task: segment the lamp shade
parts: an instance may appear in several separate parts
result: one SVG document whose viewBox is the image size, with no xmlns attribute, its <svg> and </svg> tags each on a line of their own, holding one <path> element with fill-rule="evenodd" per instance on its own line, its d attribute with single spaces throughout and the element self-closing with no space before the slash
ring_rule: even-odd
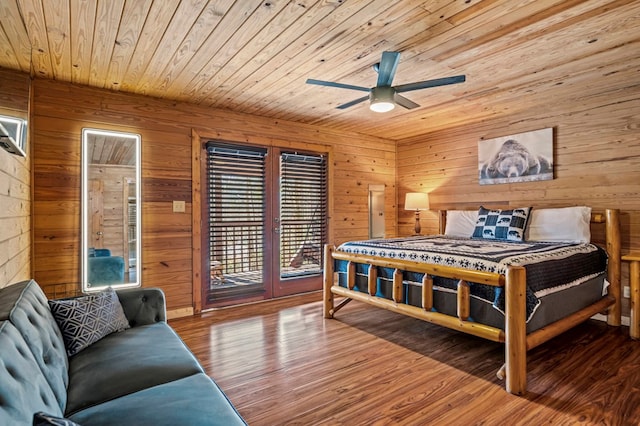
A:
<svg viewBox="0 0 640 426">
<path fill-rule="evenodd" d="M 412 210 L 416 211 L 421 210 L 429 210 L 429 201 L 427 193 L 407 193 L 405 200 L 405 210 Z"/>
</svg>

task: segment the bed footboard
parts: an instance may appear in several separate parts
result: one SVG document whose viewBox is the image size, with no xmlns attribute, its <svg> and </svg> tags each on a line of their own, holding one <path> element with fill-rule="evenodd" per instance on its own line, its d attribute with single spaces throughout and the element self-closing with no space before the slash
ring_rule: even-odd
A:
<svg viewBox="0 0 640 426">
<path fill-rule="evenodd" d="M 334 314 L 351 300 L 357 300 L 375 306 L 500 343 L 505 343 L 505 352 L 506 388 L 508 392 L 519 395 L 526 391 L 526 350 L 527 346 L 526 333 L 526 273 L 523 267 L 515 266 L 509 267 L 505 275 L 402 260 L 384 259 L 367 256 L 337 252 L 333 246 L 325 245 L 325 253 L 323 299 L 324 318 L 333 318 Z M 470 301 L 469 281 L 504 288 L 507 295 L 505 330 L 471 321 L 468 322 Z M 433 297 L 433 276 L 457 279 L 457 316 L 451 316 L 431 310 Z M 391 300 L 376 296 L 377 267 L 369 267 L 367 293 L 354 289 L 356 277 L 355 267 L 357 263 L 394 269 L 392 295 Z M 402 303 L 403 271 L 424 273 L 422 285 L 422 307 Z M 334 260 L 348 260 L 347 273 L 347 287 L 340 286 L 334 272 Z M 339 304 L 335 305 L 334 296 L 339 296 L 344 298 Z"/>
</svg>

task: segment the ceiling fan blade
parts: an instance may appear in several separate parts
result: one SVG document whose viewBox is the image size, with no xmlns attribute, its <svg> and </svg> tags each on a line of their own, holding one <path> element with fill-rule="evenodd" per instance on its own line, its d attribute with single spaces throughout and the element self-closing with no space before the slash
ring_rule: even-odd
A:
<svg viewBox="0 0 640 426">
<path fill-rule="evenodd" d="M 352 85 L 334 82 L 320 80 L 312 79 L 307 79 L 306 82 L 308 84 L 313 84 L 323 86 L 334 87 L 355 90 L 370 92 L 370 88 Z"/>
<path fill-rule="evenodd" d="M 369 96 L 365 96 L 346 103 L 344 104 L 339 105 L 335 108 L 340 109 L 345 109 L 365 101 L 369 99 Z"/>
<path fill-rule="evenodd" d="M 420 105 L 414 102 L 403 96 L 396 93 L 394 97 L 394 102 L 399 105 L 407 109 L 413 109 L 420 106 Z"/>
<path fill-rule="evenodd" d="M 458 76 L 448 77 L 430 80 L 412 83 L 405 84 L 393 87 L 398 92 L 404 92 L 439 86 L 454 84 L 464 82 L 466 78 L 465 75 L 460 75 Z"/>
<path fill-rule="evenodd" d="M 400 56 L 400 52 L 390 52 L 386 51 L 382 53 L 382 58 L 380 63 L 378 67 L 378 75 L 377 86 L 391 86 L 393 80 L 395 75 Z"/>
</svg>

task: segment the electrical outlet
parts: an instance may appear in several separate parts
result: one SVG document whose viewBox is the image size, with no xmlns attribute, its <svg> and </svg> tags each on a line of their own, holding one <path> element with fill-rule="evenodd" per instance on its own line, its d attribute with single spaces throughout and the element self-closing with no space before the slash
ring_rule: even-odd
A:
<svg viewBox="0 0 640 426">
<path fill-rule="evenodd" d="M 628 286 L 624 286 L 623 289 L 623 297 L 626 298 L 630 298 L 630 287 Z"/>
<path fill-rule="evenodd" d="M 185 201 L 173 201 L 173 212 L 178 213 L 184 213 L 185 211 Z"/>
</svg>

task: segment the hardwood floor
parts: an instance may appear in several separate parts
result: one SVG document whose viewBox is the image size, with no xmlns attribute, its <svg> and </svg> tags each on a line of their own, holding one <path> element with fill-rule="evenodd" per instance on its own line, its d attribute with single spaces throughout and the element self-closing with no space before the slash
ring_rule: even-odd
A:
<svg viewBox="0 0 640 426">
<path fill-rule="evenodd" d="M 322 319 L 320 294 L 316 293 L 257 304 L 225 309 L 170 321 L 172 325 L 251 426 L 268 425 L 367 425 L 378 424 L 427 425 L 538 425 L 542 424 L 563 425 L 640 425 L 640 342 L 629 340 L 627 326 L 617 329 L 600 322 L 591 320 L 531 351 L 528 357 L 528 393 L 524 398 L 507 394 L 495 374 L 504 361 L 503 346 L 353 301 L 329 320 Z"/>
</svg>

